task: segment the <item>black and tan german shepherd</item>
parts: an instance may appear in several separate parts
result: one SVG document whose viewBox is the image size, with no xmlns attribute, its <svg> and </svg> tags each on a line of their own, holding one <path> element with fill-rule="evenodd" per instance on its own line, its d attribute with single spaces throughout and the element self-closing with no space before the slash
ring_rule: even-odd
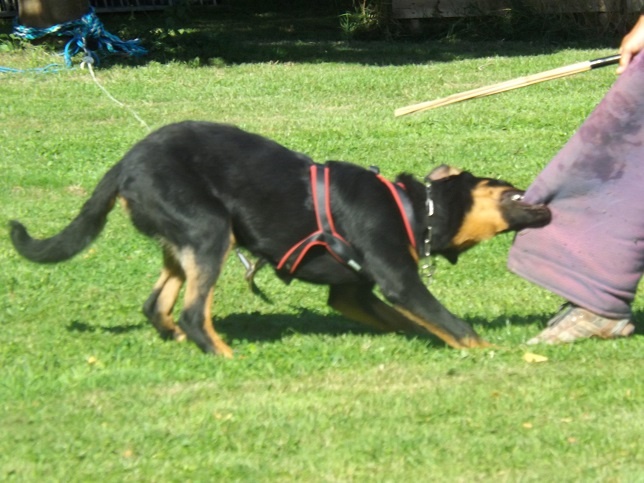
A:
<svg viewBox="0 0 644 483">
<path fill-rule="evenodd" d="M 142 310 L 163 338 L 193 340 L 203 351 L 229 357 L 233 352 L 214 330 L 211 317 L 213 289 L 226 256 L 235 244 L 274 266 L 279 275 L 330 286 L 328 304 L 349 318 L 382 330 L 435 335 L 456 349 L 487 345 L 468 324 L 451 314 L 428 290 L 419 276 L 418 261 L 428 253 L 442 255 L 455 264 L 459 253 L 499 233 L 547 224 L 551 216 L 546 206 L 523 203 L 521 191 L 501 180 L 481 178 L 443 166 L 434 171 L 424 183 L 402 173 L 393 184 L 373 171 L 346 162 L 330 161 L 321 165 L 264 137 L 228 125 L 190 121 L 168 125 L 145 137 L 106 173 L 75 219 L 57 235 L 43 240 L 32 239 L 20 222 L 11 221 L 11 238 L 18 252 L 33 262 L 50 263 L 67 260 L 86 248 L 102 230 L 117 198 L 121 199 L 137 230 L 160 241 L 163 253 L 163 271 Z M 172 314 L 180 289 L 185 283 L 185 304 L 176 326 Z M 372 293 L 376 284 L 391 306 Z"/>
</svg>

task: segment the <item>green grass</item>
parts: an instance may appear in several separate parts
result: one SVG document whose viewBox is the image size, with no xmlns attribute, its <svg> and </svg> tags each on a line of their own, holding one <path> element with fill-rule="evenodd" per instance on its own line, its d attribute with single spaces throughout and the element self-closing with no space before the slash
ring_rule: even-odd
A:
<svg viewBox="0 0 644 483">
<path fill-rule="evenodd" d="M 154 243 L 138 235 L 118 208 L 98 241 L 86 252 L 64 265 L 38 266 L 17 257 L 5 233 L 0 239 L 0 368 L 0 481 L 35 481 L 643 481 L 644 390 L 641 378 L 644 344 L 641 336 L 619 341 L 590 341 L 569 346 L 529 348 L 523 344 L 557 308 L 561 299 L 507 272 L 504 264 L 512 236 L 501 236 L 462 256 L 456 267 L 440 260 L 431 291 L 498 347 L 492 350 L 455 351 L 433 341 L 375 333 L 344 320 L 325 306 L 326 289 L 297 282 L 286 287 L 267 268 L 256 277 L 271 302 L 252 296 L 244 284 L 242 266 L 231 257 L 218 284 L 214 309 L 216 327 L 237 352 L 232 362 L 203 356 L 193 345 L 161 342 L 139 312 L 160 267 L 160 255 Z M 338 19 L 237 15 L 217 12 L 167 27 L 165 16 L 106 18 L 110 31 L 142 36 L 152 48 L 150 56 L 137 62 L 108 60 L 95 71 L 102 85 L 154 127 L 189 118 L 230 122 L 271 137 L 318 160 L 343 159 L 365 166 L 378 165 L 389 178 L 404 170 L 420 176 L 436 164 L 445 162 L 526 187 L 581 123 L 616 78 L 610 68 L 395 120 L 394 108 L 613 52 L 616 45 L 583 47 L 495 42 L 345 42 L 334 26 Z M 147 132 L 129 113 L 104 96 L 85 70 L 75 69 L 52 74 L 2 74 L 0 78 L 0 224 L 17 217 L 38 236 L 52 235 L 69 221 L 107 168 Z M 0 65 L 18 68 L 39 67 L 58 60 L 49 49 L 2 42 Z M 533 365 L 522 358 L 530 350 L 549 359 Z M 636 318 L 642 320 L 643 297 L 635 303 Z"/>
</svg>

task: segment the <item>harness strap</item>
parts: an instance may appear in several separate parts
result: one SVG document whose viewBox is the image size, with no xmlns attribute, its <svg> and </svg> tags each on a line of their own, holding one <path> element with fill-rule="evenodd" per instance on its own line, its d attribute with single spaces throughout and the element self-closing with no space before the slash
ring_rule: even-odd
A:
<svg viewBox="0 0 644 483">
<path fill-rule="evenodd" d="M 285 270 L 290 274 L 294 273 L 303 259 L 313 246 L 323 246 L 340 262 L 348 265 L 359 273 L 362 267 L 358 261 L 358 257 L 352 246 L 336 231 L 331 212 L 330 206 L 329 183 L 329 167 L 313 163 L 310 168 L 312 195 L 318 229 L 295 245 L 286 253 L 277 266 L 277 270 Z"/>
<path fill-rule="evenodd" d="M 411 245 L 414 249 L 418 250 L 418 244 L 410 221 L 414 219 L 414 214 L 413 207 L 405 191 L 405 189 L 400 183 L 393 183 L 381 175 L 377 174 L 378 179 L 385 184 L 391 193 L 400 211 L 402 220 Z"/>
<path fill-rule="evenodd" d="M 292 276 L 303 259 L 313 246 L 324 246 L 331 255 L 339 261 L 360 272 L 362 268 L 355 249 L 336 231 L 331 212 L 330 203 L 330 171 L 327 165 L 312 164 L 310 168 L 310 176 L 313 202 L 318 229 L 313 233 L 294 245 L 282 258 L 276 267 L 278 271 L 285 270 Z M 398 183 L 393 183 L 378 173 L 377 177 L 388 189 L 392 195 L 400 212 L 406 232 L 412 247 L 417 251 L 419 245 L 416 239 L 412 226 L 414 215 L 413 207 L 402 185 Z"/>
</svg>

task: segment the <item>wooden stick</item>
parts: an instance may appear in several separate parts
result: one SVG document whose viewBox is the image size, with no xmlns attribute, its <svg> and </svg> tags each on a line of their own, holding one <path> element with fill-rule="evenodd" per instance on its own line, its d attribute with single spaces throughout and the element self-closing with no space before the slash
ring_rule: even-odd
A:
<svg viewBox="0 0 644 483">
<path fill-rule="evenodd" d="M 618 63 L 620 55 L 613 55 L 606 57 L 577 63 L 531 75 L 455 94 L 439 99 L 420 103 L 396 109 L 394 112 L 395 117 L 432 109 L 475 98 L 496 94 L 546 81 L 552 80 L 567 76 Z"/>
</svg>

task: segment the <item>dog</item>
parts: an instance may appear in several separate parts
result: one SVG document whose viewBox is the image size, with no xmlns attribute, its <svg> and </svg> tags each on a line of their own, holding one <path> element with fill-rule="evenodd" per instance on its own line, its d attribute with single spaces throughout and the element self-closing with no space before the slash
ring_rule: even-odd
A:
<svg viewBox="0 0 644 483">
<path fill-rule="evenodd" d="M 522 191 L 504 181 L 481 177 L 443 165 L 431 172 L 424 183 L 405 173 L 390 182 L 373 170 L 337 160 L 318 165 L 308 157 L 261 136 L 230 125 L 206 122 L 187 121 L 164 126 L 134 145 L 117 164 L 108 170 L 74 220 L 57 235 L 44 239 L 33 239 L 19 221 L 10 221 L 10 233 L 14 247 L 23 257 L 38 263 L 57 263 L 71 258 L 90 245 L 101 232 L 118 197 L 135 227 L 144 234 L 161 242 L 164 268 L 142 310 L 163 339 L 191 340 L 204 352 L 232 358 L 233 351 L 213 328 L 211 313 L 214 286 L 230 248 L 241 247 L 272 266 L 285 281 L 293 278 L 329 286 L 328 304 L 347 317 L 381 331 L 434 335 L 456 349 L 487 346 L 471 326 L 448 311 L 427 289 L 418 271 L 419 260 L 429 255 L 441 255 L 456 264 L 460 253 L 500 233 L 545 225 L 551 218 L 547 206 L 525 204 Z M 171 316 L 181 288 L 185 284 L 184 305 L 177 324 Z M 377 284 L 388 304 L 372 292 Z"/>
</svg>

